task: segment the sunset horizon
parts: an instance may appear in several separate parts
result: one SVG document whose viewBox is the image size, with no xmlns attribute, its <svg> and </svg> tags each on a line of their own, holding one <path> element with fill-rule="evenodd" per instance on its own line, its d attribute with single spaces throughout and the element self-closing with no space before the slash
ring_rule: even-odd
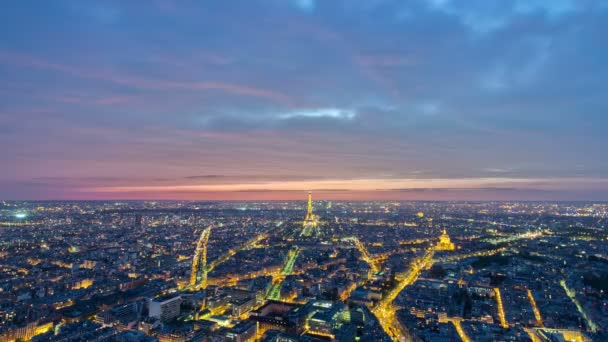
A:
<svg viewBox="0 0 608 342">
<path fill-rule="evenodd" d="M 202 200 L 248 201 L 265 200 L 304 200 L 306 192 L 313 192 L 318 200 L 339 200 L 434 201 L 438 200 L 457 201 L 553 201 L 606 201 L 604 187 L 608 186 L 603 180 L 590 180 L 585 178 L 550 180 L 488 178 L 486 179 L 419 179 L 339 180 L 275 182 L 237 183 L 205 185 L 201 183 L 173 185 L 125 185 L 73 187 L 61 185 L 61 190 L 47 195 L 39 192 L 32 197 L 6 198 L 6 200 L 187 200 L 191 201 Z"/>
</svg>

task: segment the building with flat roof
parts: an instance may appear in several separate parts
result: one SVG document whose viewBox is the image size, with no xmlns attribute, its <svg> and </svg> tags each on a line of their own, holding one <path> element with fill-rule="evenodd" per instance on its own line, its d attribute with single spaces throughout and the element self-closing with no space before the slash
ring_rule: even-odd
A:
<svg viewBox="0 0 608 342">
<path fill-rule="evenodd" d="M 178 317 L 180 313 L 180 309 L 182 298 L 178 295 L 176 296 L 165 296 L 157 298 L 152 299 L 149 303 L 149 317 L 157 318 L 164 322 L 166 322 Z"/>
</svg>

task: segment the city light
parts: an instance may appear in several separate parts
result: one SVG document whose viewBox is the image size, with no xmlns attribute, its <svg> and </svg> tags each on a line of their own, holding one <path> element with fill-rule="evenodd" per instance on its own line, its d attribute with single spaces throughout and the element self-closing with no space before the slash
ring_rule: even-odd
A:
<svg viewBox="0 0 608 342">
<path fill-rule="evenodd" d="M 497 340 L 518 340 L 523 335 L 537 342 L 550 336 L 580 341 L 601 332 L 606 322 L 594 302 L 602 293 L 599 275 L 608 257 L 601 252 L 604 239 L 582 239 L 599 233 L 600 229 L 579 224 L 571 229 L 570 220 L 586 222 L 587 217 L 556 215 L 571 212 L 593 212 L 599 223 L 608 214 L 608 205 L 527 203 L 521 204 L 480 203 L 360 202 L 332 201 L 331 210 L 317 203 L 310 201 L 276 202 L 151 202 L 47 203 L 19 204 L 40 219 L 16 221 L 14 211 L 3 213 L 2 269 L 9 282 L 17 282 L 30 291 L 3 290 L 14 297 L 7 305 L 16 308 L 44 297 L 51 301 L 49 309 L 61 315 L 86 311 L 86 317 L 75 318 L 64 326 L 90 330 L 90 334 L 101 334 L 105 326 L 118 336 L 122 320 L 138 321 L 140 333 L 168 337 L 198 332 L 209 337 L 219 332 L 229 339 L 250 334 L 260 339 L 272 330 L 291 329 L 309 337 L 341 338 L 347 331 L 355 332 L 354 341 L 413 340 L 430 334 L 449 340 L 475 341 L 485 339 L 489 330 Z M 66 333 L 70 330 L 52 321 L 32 321 L 28 327 L 11 328 L 10 334 L 45 335 L 51 330 Z M 93 297 L 98 291 L 110 291 L 104 306 L 87 308 L 80 295 Z M 421 225 L 406 225 L 408 217 L 422 210 L 435 219 Z M 528 212 L 536 212 L 538 229 L 530 232 Z M 178 328 L 170 333 L 148 324 L 170 324 Z M 326 208 L 313 213 L 314 224 L 305 224 L 314 206 Z M 579 276 L 568 277 L 568 287 L 563 276 L 565 269 Z M 542 291 L 535 290 L 540 282 L 547 284 Z M 7 261 L 14 256 L 22 260 L 17 263 Z M 43 288 L 37 285 L 42 278 L 47 285 Z M 55 270 L 51 275 L 43 271 L 49 267 Z M 575 263 L 586 267 L 566 268 Z"/>
<path fill-rule="evenodd" d="M 501 326 L 506 329 L 509 327 L 506 317 L 503 304 L 501 295 L 500 290 L 499 288 L 494 288 L 495 297 L 497 304 L 497 310 L 500 323 Z"/>
</svg>

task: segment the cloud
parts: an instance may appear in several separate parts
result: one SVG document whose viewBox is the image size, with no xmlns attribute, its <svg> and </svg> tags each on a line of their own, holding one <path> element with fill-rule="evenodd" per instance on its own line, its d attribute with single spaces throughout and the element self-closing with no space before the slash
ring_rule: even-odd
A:
<svg viewBox="0 0 608 342">
<path fill-rule="evenodd" d="M 236 190 L 233 192 L 238 192 L 261 193 L 273 193 L 294 192 L 298 192 L 302 193 L 311 192 L 317 193 L 322 192 L 348 192 L 352 190 L 344 189 L 327 189 L 319 188 L 321 189 L 312 188 L 311 189 L 303 190 L 293 190 L 287 189 L 283 190 L 261 189 L 244 189 Z"/>
<path fill-rule="evenodd" d="M 545 14 L 551 18 L 557 18 L 561 16 L 575 13 L 580 9 L 576 0 L 553 0 L 549 1 L 543 0 L 519 0 L 515 2 L 514 11 L 518 13 L 528 14 L 532 14 L 536 12 L 540 12 Z"/>
<path fill-rule="evenodd" d="M 531 188 L 490 187 L 489 187 L 476 187 L 472 188 L 417 188 L 395 189 L 377 189 L 380 191 L 388 191 L 411 192 L 434 192 L 438 193 L 445 192 L 499 192 L 522 193 L 529 192 L 550 193 L 556 191 L 552 190 Z"/>
<path fill-rule="evenodd" d="M 262 98 L 286 105 L 293 105 L 293 99 L 286 95 L 279 92 L 262 88 L 218 81 L 192 81 L 170 80 L 163 80 L 139 77 L 126 74 L 119 74 L 109 70 L 81 68 L 48 61 L 31 56 L 12 52 L 12 51 L 0 51 L 0 61 L 23 66 L 50 70 L 67 74 L 77 77 L 110 82 L 140 89 L 157 90 L 190 90 L 194 91 L 217 90 L 235 94 Z"/>
<path fill-rule="evenodd" d="M 482 169 L 483 172 L 494 173 L 507 173 L 512 171 L 511 169 L 499 168 L 486 168 Z"/>
<path fill-rule="evenodd" d="M 227 176 L 221 175 L 199 175 L 195 176 L 188 176 L 183 178 L 190 180 L 211 179 L 215 179 L 224 178 Z"/>
<path fill-rule="evenodd" d="M 573 0 L 514 0 L 510 1 L 494 0 L 489 0 L 477 1 L 473 0 L 466 2 L 451 0 L 433 0 L 428 2 L 432 9 L 457 18 L 473 33 L 479 35 L 493 34 L 506 29 L 521 17 L 530 16 L 539 16 L 544 19 L 555 20 L 561 19 L 562 17 L 575 14 L 588 5 L 578 6 L 584 2 Z"/>
<path fill-rule="evenodd" d="M 349 120 L 356 117 L 356 113 L 351 110 L 332 108 L 322 108 L 320 109 L 300 110 L 296 110 L 284 113 L 279 115 L 280 119 L 289 119 L 322 118 L 341 119 L 345 119 Z"/>
<path fill-rule="evenodd" d="M 279 180 L 280 181 L 294 181 L 318 179 L 323 179 L 323 176 L 303 175 L 287 175 L 277 174 L 261 175 L 239 174 L 234 174 L 232 175 L 210 175 L 188 176 L 183 178 L 186 180 L 192 180 L 196 181 L 200 180 L 205 181 L 213 181 L 224 184 L 230 184 L 246 182 L 270 182 Z"/>
<path fill-rule="evenodd" d="M 306 12 L 311 12 L 315 10 L 316 4 L 316 0 L 290 0 L 293 4 L 295 6 L 299 9 Z"/>
</svg>

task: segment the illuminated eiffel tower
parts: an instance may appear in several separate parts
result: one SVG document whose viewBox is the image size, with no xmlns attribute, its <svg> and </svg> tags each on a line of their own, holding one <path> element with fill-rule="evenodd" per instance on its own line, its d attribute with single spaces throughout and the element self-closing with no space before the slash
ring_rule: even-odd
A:
<svg viewBox="0 0 608 342">
<path fill-rule="evenodd" d="M 312 198 L 312 194 L 310 191 L 308 194 L 308 198 L 307 213 L 305 218 L 303 222 L 303 227 L 304 229 L 302 234 L 305 235 L 309 235 L 313 232 L 311 231 L 318 226 L 318 219 L 316 215 L 314 215 L 313 211 Z"/>
</svg>

